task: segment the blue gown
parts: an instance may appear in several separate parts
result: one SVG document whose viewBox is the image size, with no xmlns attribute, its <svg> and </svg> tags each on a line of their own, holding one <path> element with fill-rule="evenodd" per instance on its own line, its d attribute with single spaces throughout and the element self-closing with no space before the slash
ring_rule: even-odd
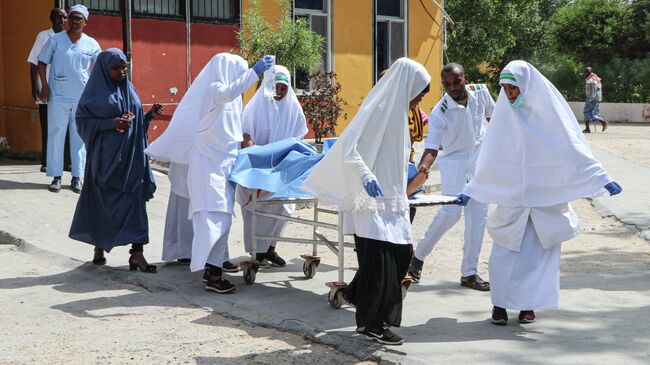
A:
<svg viewBox="0 0 650 365">
<path fill-rule="evenodd" d="M 144 114 L 141 103 L 133 86 L 128 79 L 118 82 L 112 81 L 107 71 L 121 61 L 126 61 L 124 54 L 118 49 L 108 49 L 100 54 L 86 87 L 79 102 L 76 117 L 77 128 L 86 146 L 87 156 L 83 189 L 79 198 L 69 234 L 70 238 L 92 244 L 109 253 L 113 247 L 131 244 L 145 244 L 149 242 L 146 203 L 152 197 L 156 188 L 148 157 L 144 153 L 147 143 L 147 130 L 152 117 L 151 113 Z M 122 134 L 115 130 L 114 118 L 123 115 L 127 110 L 136 115 L 127 133 Z"/>
</svg>

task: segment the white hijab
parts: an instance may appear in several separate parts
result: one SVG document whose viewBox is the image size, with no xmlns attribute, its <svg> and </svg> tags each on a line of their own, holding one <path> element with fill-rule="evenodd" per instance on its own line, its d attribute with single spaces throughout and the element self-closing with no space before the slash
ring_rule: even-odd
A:
<svg viewBox="0 0 650 365">
<path fill-rule="evenodd" d="M 479 202 L 510 206 L 542 207 L 554 205 L 593 195 L 601 191 L 606 184 L 612 180 L 607 174 L 600 163 L 596 161 L 576 119 L 568 104 L 555 87 L 536 69 L 525 61 L 511 61 L 501 73 L 501 83 L 508 83 L 518 87 L 524 103 L 514 109 L 502 88 L 485 135 L 477 163 L 476 173 L 463 192 Z"/>
<path fill-rule="evenodd" d="M 199 127 L 204 120 L 218 117 L 220 113 L 224 111 L 226 105 L 216 108 L 209 94 L 209 86 L 217 81 L 226 84 L 230 84 L 242 75 L 248 68 L 246 61 L 239 56 L 227 53 L 221 53 L 216 55 L 206 64 L 183 97 L 173 115 L 170 123 L 165 132 L 154 141 L 144 152 L 154 159 L 165 162 L 170 162 L 187 165 L 190 152 L 195 143 L 199 131 Z M 240 97 L 231 102 L 233 108 L 241 110 L 242 102 Z"/>
<path fill-rule="evenodd" d="M 409 208 L 406 193 L 407 177 L 407 166 L 410 149 L 410 140 L 408 126 L 408 114 L 410 101 L 420 94 L 430 82 L 431 77 L 422 65 L 407 58 L 400 58 L 395 62 L 367 95 L 356 115 L 337 141 L 302 185 L 305 190 L 310 192 L 322 201 L 333 205 L 344 211 L 374 211 L 386 209 L 401 213 Z M 371 198 L 364 189 L 362 179 L 370 173 L 376 178 L 384 193 L 383 197 Z"/>
<path fill-rule="evenodd" d="M 286 67 L 280 65 L 276 65 L 273 77 L 274 85 L 280 83 L 288 86 L 288 91 L 286 96 L 278 101 L 267 98 L 264 94 L 264 89 L 260 87 L 244 109 L 242 117 L 242 131 L 249 134 L 253 142 L 258 145 L 263 145 L 288 138 L 294 137 L 300 139 L 304 137 L 307 132 L 306 120 L 301 106 L 294 91 L 291 86 L 291 80 L 290 73 Z"/>
</svg>

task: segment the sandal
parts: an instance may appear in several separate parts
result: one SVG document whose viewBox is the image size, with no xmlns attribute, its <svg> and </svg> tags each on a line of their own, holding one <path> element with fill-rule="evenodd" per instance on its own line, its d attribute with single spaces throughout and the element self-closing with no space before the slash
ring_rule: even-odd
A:
<svg viewBox="0 0 650 365">
<path fill-rule="evenodd" d="M 460 285 L 466 287 L 477 290 L 482 291 L 490 291 L 490 286 L 489 282 L 482 280 L 478 274 L 474 274 L 466 277 L 461 277 Z"/>
<path fill-rule="evenodd" d="M 130 249 L 129 252 L 131 255 L 129 259 L 129 267 L 130 271 L 137 271 L 138 268 L 141 271 L 147 273 L 156 273 L 157 269 L 156 265 L 152 265 L 148 264 L 142 253 L 142 251 L 138 250 Z M 141 259 L 135 259 L 134 257 L 138 252 Z"/>
<path fill-rule="evenodd" d="M 94 256 L 92 262 L 95 265 L 105 265 L 107 261 L 105 257 L 104 256 L 104 252 L 101 248 L 95 247 L 94 250 Z"/>
</svg>

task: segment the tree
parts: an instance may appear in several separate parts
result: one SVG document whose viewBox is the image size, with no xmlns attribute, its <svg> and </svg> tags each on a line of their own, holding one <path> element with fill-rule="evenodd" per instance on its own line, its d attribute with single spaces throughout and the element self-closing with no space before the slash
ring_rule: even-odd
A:
<svg viewBox="0 0 650 365">
<path fill-rule="evenodd" d="M 570 0 L 514 0 L 510 1 L 488 0 L 448 0 L 445 7 L 455 24 L 449 30 L 447 61 L 462 63 L 473 81 L 490 83 L 493 90 L 497 87 L 498 71 L 510 61 L 517 59 L 531 60 L 544 53 L 548 47 L 544 40 L 544 30 L 550 17 L 561 7 L 567 4 Z"/>
<path fill-rule="evenodd" d="M 583 64 L 603 63 L 617 56 L 616 44 L 626 11 L 624 0 L 578 0 L 571 6 L 567 6 L 558 10 L 551 22 L 547 33 L 549 42 L 558 53 L 566 55 Z"/>
<path fill-rule="evenodd" d="M 280 19 L 275 26 L 265 19 L 261 13 L 259 0 L 250 0 L 250 7 L 244 14 L 242 18 L 242 30 L 237 35 L 241 45 L 241 54 L 251 65 L 264 55 L 276 55 L 276 64 L 280 64 L 291 70 L 301 70 L 307 72 L 311 72 L 319 67 L 323 53 L 324 41 L 323 37 L 311 30 L 306 20 L 302 19 L 292 20 L 291 0 L 275 0 L 280 7 L 281 13 Z"/>
</svg>

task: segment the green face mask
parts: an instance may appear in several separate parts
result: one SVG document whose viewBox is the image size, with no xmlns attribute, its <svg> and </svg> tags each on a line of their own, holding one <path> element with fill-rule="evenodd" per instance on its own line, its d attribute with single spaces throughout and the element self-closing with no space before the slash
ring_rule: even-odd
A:
<svg viewBox="0 0 650 365">
<path fill-rule="evenodd" d="M 517 109 L 523 104 L 524 100 L 523 96 L 520 94 L 516 99 L 515 101 L 511 103 L 511 107 L 514 109 Z"/>
</svg>

